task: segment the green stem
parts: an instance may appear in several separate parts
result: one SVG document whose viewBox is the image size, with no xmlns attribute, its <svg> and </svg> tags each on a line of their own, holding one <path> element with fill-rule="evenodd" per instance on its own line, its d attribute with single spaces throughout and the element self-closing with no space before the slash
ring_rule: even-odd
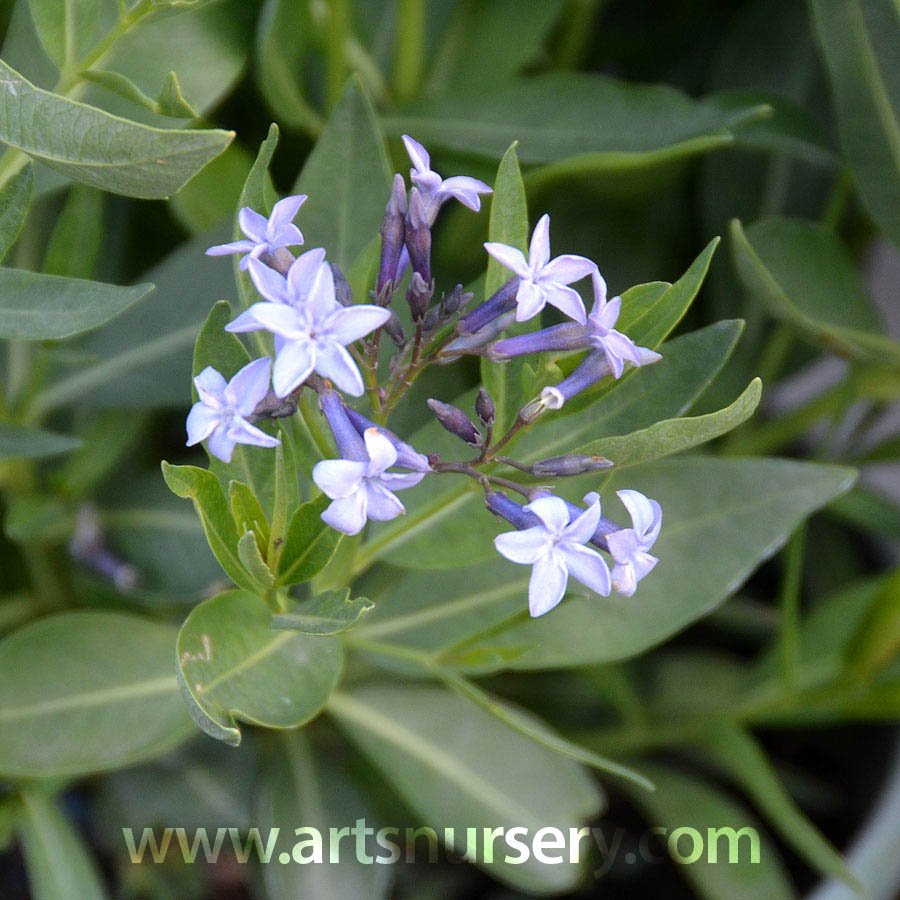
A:
<svg viewBox="0 0 900 900">
<path fill-rule="evenodd" d="M 802 525 L 791 538 L 786 548 L 783 578 L 779 598 L 780 613 L 779 652 L 782 679 L 786 693 L 791 696 L 797 692 L 797 674 L 800 658 L 800 610 L 805 534 L 805 530 Z"/>
<path fill-rule="evenodd" d="M 424 52 L 426 1 L 422 0 L 398 0 L 397 9 L 397 35 L 395 44 L 394 81 L 397 100 L 403 102 L 414 98 L 418 91 L 422 80 Z"/>
</svg>

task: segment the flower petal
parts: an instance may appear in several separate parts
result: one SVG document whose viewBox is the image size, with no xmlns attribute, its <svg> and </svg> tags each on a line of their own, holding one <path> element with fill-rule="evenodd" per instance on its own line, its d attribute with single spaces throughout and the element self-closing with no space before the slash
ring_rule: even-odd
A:
<svg viewBox="0 0 900 900">
<path fill-rule="evenodd" d="M 529 264 L 532 270 L 536 272 L 547 264 L 550 258 L 549 226 L 550 222 L 549 215 L 545 213 L 539 220 L 533 231 L 529 249 Z"/>
<path fill-rule="evenodd" d="M 542 288 L 529 279 L 522 279 L 519 284 L 516 296 L 515 320 L 519 322 L 527 321 L 539 314 L 543 309 L 546 303 L 545 293 Z"/>
<path fill-rule="evenodd" d="M 543 292 L 547 302 L 559 309 L 565 314 L 582 325 L 586 323 L 586 313 L 584 305 L 579 293 L 572 288 L 561 285 L 554 282 L 545 283 L 539 285 Z"/>
<path fill-rule="evenodd" d="M 336 299 L 333 272 L 330 265 L 323 264 L 319 266 L 312 280 L 304 305 L 305 310 L 309 318 L 317 323 L 323 322 L 337 309 L 342 309 Z"/>
<path fill-rule="evenodd" d="M 236 442 L 229 434 L 226 426 L 222 425 L 214 430 L 207 440 L 207 447 L 210 453 L 217 458 L 226 463 L 230 463 Z"/>
<path fill-rule="evenodd" d="M 368 334 L 385 324 L 390 317 L 390 311 L 383 307 L 372 305 L 354 305 L 347 307 L 340 307 L 329 318 L 327 325 L 328 333 L 344 346 Z"/>
<path fill-rule="evenodd" d="M 594 299 L 594 309 L 605 306 L 607 295 L 607 285 L 605 280 L 599 271 L 599 267 L 595 267 L 591 274 Z"/>
<path fill-rule="evenodd" d="M 318 344 L 318 354 L 315 369 L 322 376 L 329 379 L 341 390 L 355 397 L 361 396 L 364 392 L 364 383 L 356 363 L 346 349 L 340 344 L 335 341 L 329 341 Z"/>
<path fill-rule="evenodd" d="M 541 268 L 540 277 L 563 284 L 569 284 L 579 280 L 594 272 L 597 268 L 596 264 L 588 258 L 577 255 L 561 255 L 549 262 Z"/>
<path fill-rule="evenodd" d="M 193 446 L 207 439 L 212 432 L 221 422 L 219 411 L 201 402 L 193 404 L 186 421 L 187 439 L 187 446 Z"/>
<path fill-rule="evenodd" d="M 211 256 L 220 256 L 238 253 L 247 253 L 253 250 L 255 246 L 254 242 L 250 240 L 240 240 L 220 245 L 216 245 L 209 248 L 205 251 L 206 255 Z"/>
<path fill-rule="evenodd" d="M 367 481 L 365 487 L 367 498 L 367 516 L 374 521 L 389 521 L 405 513 L 405 508 L 401 501 L 389 490 L 378 482 Z"/>
<path fill-rule="evenodd" d="M 532 572 L 529 585 L 529 610 L 532 617 L 538 617 L 553 609 L 564 597 L 568 577 L 568 573 L 560 553 L 550 551 L 535 562 Z"/>
<path fill-rule="evenodd" d="M 255 317 L 254 308 L 270 305 L 268 301 L 263 301 L 252 306 L 243 312 L 236 318 L 225 326 L 226 331 L 232 333 L 244 333 L 262 329 L 266 327 Z"/>
<path fill-rule="evenodd" d="M 227 382 L 220 372 L 211 366 L 206 366 L 193 380 L 194 384 L 202 399 L 208 399 L 220 403 L 224 403 L 225 390 L 227 386 Z"/>
<path fill-rule="evenodd" d="M 425 477 L 426 471 L 417 471 L 408 473 L 398 473 L 384 472 L 379 476 L 379 480 L 390 490 L 393 491 L 410 488 L 418 484 Z"/>
<path fill-rule="evenodd" d="M 367 493 L 364 486 L 360 486 L 360 488 L 346 497 L 335 499 L 329 506 L 322 515 L 322 519 L 333 528 L 346 534 L 353 535 L 359 533 L 365 525 L 367 506 Z"/>
<path fill-rule="evenodd" d="M 291 303 L 300 306 L 305 303 L 313 286 L 316 276 L 326 257 L 326 251 L 322 248 L 315 248 L 301 254 L 291 265 L 288 271 L 287 278 L 288 295 Z"/>
<path fill-rule="evenodd" d="M 281 443 L 279 439 L 267 434 L 237 415 L 230 425 L 228 431 L 229 436 L 238 443 L 268 448 L 274 447 Z"/>
<path fill-rule="evenodd" d="M 363 437 L 369 458 L 368 475 L 373 476 L 378 475 L 388 468 L 395 464 L 397 457 L 397 450 L 390 441 L 375 428 L 366 428 Z"/>
<path fill-rule="evenodd" d="M 497 242 L 488 242 L 483 245 L 489 254 L 503 265 L 521 277 L 526 278 L 530 275 L 530 271 L 527 260 L 522 252 L 516 248 Z"/>
<path fill-rule="evenodd" d="M 232 377 L 225 389 L 224 396 L 229 405 L 234 408 L 243 416 L 250 415 L 269 390 L 271 363 L 269 356 L 254 360 L 243 367 Z"/>
<path fill-rule="evenodd" d="M 418 172 L 426 172 L 430 170 L 430 156 L 426 149 L 417 141 L 407 135 L 403 135 L 402 140 L 406 150 L 413 165 Z"/>
<path fill-rule="evenodd" d="M 264 243 L 266 239 L 267 227 L 268 223 L 266 218 L 248 207 L 243 207 L 238 214 L 238 223 L 241 230 L 245 235 L 256 243 Z"/>
<path fill-rule="evenodd" d="M 569 523 L 569 512 L 565 502 L 561 498 L 553 496 L 539 498 L 526 505 L 525 509 L 529 510 L 538 516 L 552 535 L 561 534 Z"/>
<path fill-rule="evenodd" d="M 288 304 L 289 300 L 287 284 L 285 277 L 275 270 L 262 262 L 257 258 L 251 258 L 248 262 L 248 271 L 256 289 L 265 299 L 275 303 Z"/>
<path fill-rule="evenodd" d="M 618 564 L 613 567 L 611 574 L 611 586 L 616 592 L 625 596 L 631 596 L 636 592 L 637 581 L 633 567 L 629 564 Z"/>
<path fill-rule="evenodd" d="M 635 554 L 640 551 L 641 545 L 640 537 L 633 528 L 625 528 L 606 535 L 606 539 L 610 554 L 617 563 L 624 565 L 629 564 Z"/>
<path fill-rule="evenodd" d="M 441 202 L 450 197 L 457 199 L 460 203 L 476 212 L 480 210 L 481 202 L 479 194 L 489 194 L 493 192 L 489 186 L 477 179 L 465 176 L 454 176 L 443 181 L 436 194 Z"/>
<path fill-rule="evenodd" d="M 658 534 L 661 523 L 661 509 L 658 503 L 648 498 L 640 492 L 635 490 L 619 490 L 617 495 L 630 514 L 634 528 L 641 538 L 645 538 L 651 535 L 653 541 Z M 652 542 L 643 549 L 648 549 Z"/>
<path fill-rule="evenodd" d="M 609 596 L 611 589 L 611 582 L 609 569 L 603 557 L 596 551 L 584 546 L 568 544 L 563 547 L 562 552 L 569 575 L 602 596 Z"/>
<path fill-rule="evenodd" d="M 360 461 L 337 459 L 319 461 L 314 467 L 312 473 L 312 478 L 315 484 L 331 499 L 337 499 L 348 496 L 359 489 L 367 468 L 367 463 Z"/>
<path fill-rule="evenodd" d="M 280 229 L 292 222 L 303 203 L 308 199 L 306 194 L 288 196 L 275 203 L 268 220 L 268 229 L 267 233 L 269 237 L 274 237 Z"/>
<path fill-rule="evenodd" d="M 286 247 L 301 245 L 305 242 L 302 232 L 295 224 L 288 224 L 281 227 L 275 235 L 270 240 L 270 249 L 276 249 Z"/>
<path fill-rule="evenodd" d="M 527 529 L 502 533 L 494 539 L 495 547 L 500 554 L 510 561 L 519 564 L 532 564 L 547 552 L 550 545 L 550 538 L 546 529 L 541 526 L 535 526 Z"/>
<path fill-rule="evenodd" d="M 621 332 L 615 330 L 611 330 L 604 340 L 607 346 L 622 359 L 627 360 L 636 366 L 640 366 L 640 356 L 637 348 L 633 341 Z"/>
<path fill-rule="evenodd" d="M 272 375 L 273 387 L 277 396 L 281 398 L 285 397 L 302 384 L 314 370 L 316 363 L 316 345 L 306 340 L 297 340 L 286 343 L 276 357 Z"/>
<path fill-rule="evenodd" d="M 567 541 L 577 544 L 584 544 L 588 542 L 596 531 L 601 515 L 601 509 L 598 497 L 596 502 L 589 505 L 587 509 L 580 514 L 566 526 L 563 532 Z"/>
</svg>

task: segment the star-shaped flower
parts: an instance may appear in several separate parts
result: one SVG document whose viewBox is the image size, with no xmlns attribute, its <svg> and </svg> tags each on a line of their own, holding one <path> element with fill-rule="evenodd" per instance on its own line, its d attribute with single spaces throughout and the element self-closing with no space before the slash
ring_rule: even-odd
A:
<svg viewBox="0 0 900 900">
<path fill-rule="evenodd" d="M 246 270 L 251 259 L 258 258 L 284 247 L 302 245 L 304 241 L 303 235 L 293 221 L 300 207 L 307 199 L 306 195 L 287 196 L 275 204 L 268 219 L 248 207 L 241 208 L 238 217 L 238 223 L 246 239 L 210 247 L 205 253 L 210 256 L 219 256 L 240 253 L 246 254 L 240 260 L 240 269 Z"/>
<path fill-rule="evenodd" d="M 375 428 L 368 428 L 363 435 L 368 460 L 354 460 L 344 459 L 319 461 L 313 469 L 312 477 L 317 486 L 333 501 L 322 515 L 322 519 L 334 529 L 350 535 L 360 533 L 367 519 L 377 521 L 390 521 L 405 512 L 405 507 L 393 492 L 414 486 L 424 477 L 425 472 L 393 473 L 385 471 L 397 463 L 397 451 L 390 441 Z"/>
<path fill-rule="evenodd" d="M 569 575 L 603 596 L 610 594 L 610 574 L 606 563 L 598 551 L 584 545 L 591 539 L 599 523 L 601 512 L 599 497 L 583 512 L 571 521 L 567 505 L 560 497 L 546 496 L 533 501 L 524 508 L 537 516 L 541 524 L 521 530 L 500 534 L 495 539 L 495 547 L 506 559 L 519 564 L 533 565 L 529 586 L 529 607 L 531 616 L 538 617 L 557 606 L 564 596 Z"/>
<path fill-rule="evenodd" d="M 272 384 L 277 397 L 286 397 L 305 381 L 313 371 L 334 382 L 337 387 L 354 396 L 360 396 L 364 391 L 364 384 L 357 365 L 345 347 L 384 324 L 390 316 L 390 310 L 372 305 L 354 305 L 344 308 L 336 300 L 333 274 L 330 265 L 319 265 L 309 284 L 298 278 L 296 288 L 292 289 L 292 267 L 285 282 L 286 288 L 274 278 L 257 279 L 255 283 L 268 302 L 256 303 L 225 328 L 233 333 L 265 329 L 276 335 L 277 354 L 273 370 Z"/>
<path fill-rule="evenodd" d="M 612 571 L 612 586 L 617 592 L 627 596 L 633 596 L 638 582 L 654 568 L 659 559 L 646 552 L 653 546 L 660 532 L 662 512 L 659 504 L 636 490 L 621 490 L 616 493 L 631 516 L 633 527 L 612 532 L 605 537 L 615 564 Z"/>
<path fill-rule="evenodd" d="M 562 255 L 550 261 L 549 224 L 549 214 L 541 217 L 533 231 L 527 260 L 519 249 L 501 243 L 489 242 L 484 245 L 488 253 L 517 275 L 520 279 L 516 295 L 516 320 L 520 322 L 533 318 L 549 303 L 582 325 L 586 323 L 586 311 L 579 293 L 568 285 L 594 272 L 597 267 L 590 259 L 576 255 Z"/>
<path fill-rule="evenodd" d="M 444 179 L 430 168 L 430 155 L 424 147 L 408 135 L 403 135 L 402 139 L 414 168 L 410 170 L 410 179 L 419 189 L 431 224 L 433 224 L 440 206 L 451 197 L 476 212 L 480 210 L 481 203 L 479 194 L 491 194 L 493 189 L 480 180 L 466 176 L 456 176 Z"/>
<path fill-rule="evenodd" d="M 268 391 L 271 360 L 267 357 L 255 360 L 242 368 L 228 382 L 215 368 L 208 366 L 193 379 L 200 399 L 192 408 L 187 419 L 188 447 L 206 440 L 210 453 L 226 463 L 230 462 L 235 445 L 239 443 L 265 447 L 275 447 L 280 441 L 250 424 L 247 420 Z"/>
<path fill-rule="evenodd" d="M 617 296 L 607 302 L 606 282 L 597 270 L 591 273 L 594 293 L 594 305 L 586 323 L 590 330 L 589 343 L 594 347 L 603 351 L 612 371 L 613 376 L 617 379 L 622 375 L 626 359 L 637 367 L 643 363 L 640 350 L 631 339 L 621 332 L 614 329 L 621 310 L 621 297 Z"/>
</svg>

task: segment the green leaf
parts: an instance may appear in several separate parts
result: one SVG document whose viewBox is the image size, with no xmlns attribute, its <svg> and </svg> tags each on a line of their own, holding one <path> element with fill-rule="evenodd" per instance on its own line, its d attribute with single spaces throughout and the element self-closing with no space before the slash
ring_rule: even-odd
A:
<svg viewBox="0 0 900 900">
<path fill-rule="evenodd" d="M 178 118 L 197 118 L 199 114 L 187 101 L 183 94 L 181 85 L 174 71 L 170 71 L 167 75 L 157 99 L 157 109 L 163 115 Z"/>
<path fill-rule="evenodd" d="M 439 689 L 383 684 L 332 694 L 327 709 L 421 819 L 443 836 L 445 828 L 455 828 L 457 853 L 464 851 L 466 829 L 516 825 L 534 831 L 547 826 L 569 829 L 597 814 L 603 802 L 584 769 L 523 736 L 516 735 L 494 717 L 454 694 Z M 583 872 L 573 864 L 543 865 L 532 859 L 521 865 L 510 865 L 498 858 L 482 867 L 494 877 L 523 890 L 545 893 L 563 893 L 577 886 Z"/>
<path fill-rule="evenodd" d="M 256 534 L 252 531 L 247 531 L 239 538 L 237 546 L 237 554 L 244 568 L 256 586 L 256 593 L 264 595 L 274 587 L 274 578 L 261 553 Z"/>
<path fill-rule="evenodd" d="M 313 635 L 331 635 L 345 632 L 357 626 L 360 620 L 374 608 L 374 604 L 364 596 L 351 599 L 349 588 L 327 590 L 311 600 L 292 604 L 285 613 L 276 615 L 273 620 L 273 630 L 290 630 Z"/>
<path fill-rule="evenodd" d="M 0 261 L 4 258 L 15 242 L 22 228 L 31 201 L 33 176 L 32 171 L 32 166 L 28 165 L 15 175 L 0 188 Z"/>
<path fill-rule="evenodd" d="M 342 537 L 341 533 L 334 530 L 322 520 L 321 515 L 330 503 L 326 496 L 321 495 L 315 500 L 300 505 L 292 516 L 280 554 L 278 566 L 278 586 L 298 584 L 309 580 L 323 570 L 332 557 Z"/>
<path fill-rule="evenodd" d="M 44 257 L 43 272 L 47 274 L 84 279 L 90 278 L 95 275 L 105 239 L 104 228 L 104 195 L 93 188 L 76 184 L 69 190 L 66 202 L 53 230 Z"/>
<path fill-rule="evenodd" d="M 896 48 L 900 42 L 900 16 L 895 2 L 888 0 L 812 0 L 809 7 L 831 86 L 841 144 L 864 205 L 877 224 L 894 243 L 900 245 L 900 73 L 898 69 Z"/>
<path fill-rule="evenodd" d="M 172 70 L 168 73 L 156 100 L 148 96 L 127 77 L 113 71 L 99 69 L 95 70 L 89 69 L 80 73 L 81 78 L 106 89 L 131 102 L 160 115 L 175 118 L 195 118 L 199 115 L 185 100 L 176 74 Z"/>
<path fill-rule="evenodd" d="M 163 753 L 190 734 L 190 722 L 184 711 L 172 669 L 172 654 L 176 633 L 173 628 L 132 615 L 105 611 L 63 612 L 26 626 L 0 641 L 0 774 L 12 778 L 49 778 L 75 776 L 122 767 Z"/>
<path fill-rule="evenodd" d="M 526 252 L 528 236 L 528 212 L 524 186 L 516 154 L 516 141 L 505 152 L 499 166 L 492 196 L 488 237 L 490 241 L 504 243 Z M 496 407 L 495 433 L 502 435 L 512 423 L 518 410 L 527 398 L 521 390 L 522 374 L 522 359 L 516 359 L 504 364 L 493 363 L 483 357 L 480 364 L 482 383 L 494 399 Z M 489 257 L 485 286 L 485 298 L 490 297 L 508 278 L 509 272 L 495 259 Z M 535 317 L 517 331 L 532 331 L 540 326 L 540 317 Z"/>
<path fill-rule="evenodd" d="M 237 553 L 239 535 L 219 481 L 212 472 L 193 466 L 176 466 L 163 461 L 162 466 L 163 475 L 169 488 L 175 495 L 184 499 L 190 498 L 201 521 L 210 547 L 226 574 L 239 586 L 252 592 L 256 592 L 256 586 L 247 573 Z"/>
<path fill-rule="evenodd" d="M 233 133 L 214 129 L 170 130 L 152 128 L 111 115 L 99 109 L 37 88 L 0 60 L 3 90 L 0 94 L 0 140 L 74 179 L 108 191 L 134 197 L 160 199 L 172 195 L 232 141 Z"/>
<path fill-rule="evenodd" d="M 519 0 L 500 0 L 487 5 L 476 0 L 465 0 L 454 8 L 451 19 L 442 31 L 441 40 L 435 51 L 431 70 L 426 85 L 428 94 L 444 96 L 459 92 L 475 92 L 483 89 L 485 84 L 496 85 L 517 74 L 539 54 L 542 43 L 563 9 L 563 0 L 550 0 L 530 7 L 525 14 Z"/>
<path fill-rule="evenodd" d="M 868 683 L 900 657 L 900 574 L 894 573 L 879 589 L 856 628 L 851 631 L 845 654 L 845 674 L 855 682 Z"/>
<path fill-rule="evenodd" d="M 368 824 L 375 820 L 375 814 L 354 784 L 346 768 L 326 753 L 314 753 L 302 731 L 284 735 L 264 760 L 255 793 L 254 822 L 264 835 L 269 828 L 280 828 L 282 834 L 294 834 L 299 822 L 304 824 L 295 846 L 303 846 L 302 860 L 308 860 L 313 850 L 304 841 L 314 828 L 323 837 L 350 823 L 365 819 Z M 337 863 L 331 863 L 325 840 L 321 861 L 309 864 L 271 865 L 263 867 L 262 875 L 268 900 L 359 900 L 382 900 L 389 895 L 390 880 L 387 865 L 365 864 L 363 855 L 348 854 Z M 374 839 L 371 835 L 362 850 L 370 856 L 387 858 L 384 849 L 373 847 Z"/>
<path fill-rule="evenodd" d="M 27 459 L 42 458 L 67 453 L 81 446 L 81 441 L 76 438 L 34 428 L 30 428 L 9 423 L 0 423 L 0 459 Z"/>
<path fill-rule="evenodd" d="M 109 321 L 153 290 L 153 285 L 147 284 L 123 287 L 102 283 L 42 274 L 15 269 L 0 268 L 0 337 L 16 340 L 58 340 L 91 330 Z"/>
<path fill-rule="evenodd" d="M 28 5 L 42 45 L 50 59 L 60 68 L 75 65 L 91 48 L 98 36 L 98 27 L 100 23 L 101 3 L 97 0 L 28 0 Z"/>
<path fill-rule="evenodd" d="M 612 460 L 619 469 L 668 456 L 699 445 L 725 434 L 749 419 L 758 406 L 762 390 L 762 382 L 757 378 L 752 381 L 741 395 L 731 405 L 716 412 L 701 416 L 665 420 L 625 436 L 604 438 L 591 442 L 572 451 L 580 454 L 602 456 Z"/>
<path fill-rule="evenodd" d="M 612 476 L 604 487 L 604 514 L 616 521 L 629 521 L 613 492 L 623 488 L 636 489 L 660 502 L 664 514 L 661 532 L 652 552 L 661 562 L 640 584 L 634 598 L 599 598 L 570 580 L 571 599 L 547 616 L 530 620 L 524 607 L 528 570 L 521 568 L 523 609 L 519 621 L 500 633 L 483 639 L 493 647 L 529 647 L 524 653 L 505 663 L 508 669 L 535 669 L 585 665 L 628 658 L 666 639 L 715 608 L 739 587 L 758 565 L 778 549 L 801 521 L 850 487 L 856 474 L 851 469 L 776 459 L 741 460 L 689 457 L 649 463 Z M 517 577 L 516 570 L 506 567 L 511 580 Z"/>
<path fill-rule="evenodd" d="M 243 591 L 229 591 L 202 603 L 188 615 L 178 637 L 178 679 L 192 715 L 200 728 L 213 737 L 235 745 L 240 743 L 241 733 L 236 720 L 271 728 L 286 729 L 300 727 L 318 714 L 338 682 L 342 665 L 342 654 L 339 639 L 271 630 L 272 615 L 259 598 Z"/>
<path fill-rule="evenodd" d="M 807 863 L 822 875 L 843 881 L 855 890 L 861 890 L 861 886 L 840 854 L 796 805 L 782 783 L 763 749 L 751 735 L 738 726 L 724 722 L 716 723 L 709 743 L 704 749 L 747 794 L 767 820 Z"/>
<path fill-rule="evenodd" d="M 391 171 L 381 125 L 358 77 L 353 75 L 345 88 L 313 150 L 308 157 L 292 192 L 309 194 L 309 198 L 301 210 L 300 225 L 308 246 L 325 246 L 331 259 L 346 271 L 380 227 L 390 190 Z"/>
<path fill-rule="evenodd" d="M 99 870 L 81 836 L 48 796 L 36 788 L 21 792 L 21 813 L 18 824 L 32 897 L 36 900 L 70 900 L 76 896 L 80 900 L 108 900 Z"/>
<path fill-rule="evenodd" d="M 735 267 L 746 289 L 762 301 L 773 315 L 797 328 L 800 333 L 827 350 L 853 358 L 897 365 L 900 360 L 900 344 L 880 333 L 882 327 L 850 256 L 833 232 L 818 223 L 772 217 L 757 222 L 745 232 L 737 219 L 730 224 Z"/>
<path fill-rule="evenodd" d="M 645 811 L 648 822 L 665 830 L 665 847 L 674 858 L 685 863 L 676 867 L 699 897 L 709 900 L 755 900 L 766 896 L 787 900 L 796 896 L 793 886 L 776 850 L 748 809 L 716 788 L 694 777 L 660 765 L 647 766 L 657 786 L 656 792 L 633 792 L 632 796 Z"/>
<path fill-rule="evenodd" d="M 678 159 L 732 143 L 729 127 L 768 111 L 753 107 L 727 111 L 714 102 L 696 101 L 668 85 L 637 85 L 596 74 L 552 73 L 516 80 L 491 91 L 483 89 L 421 102 L 397 115 L 384 118 L 388 134 L 412 133 L 430 148 L 440 148 L 489 159 L 499 159 L 512 140 L 520 141 L 518 152 L 523 165 L 553 164 L 540 172 L 545 181 L 556 167 L 589 166 L 593 174 L 614 174 Z"/>
<path fill-rule="evenodd" d="M 239 533 L 252 531 L 256 534 L 260 547 L 269 545 L 270 531 L 267 519 L 256 496 L 248 486 L 236 481 L 232 481 L 229 486 L 229 495 L 230 507 Z"/>
</svg>

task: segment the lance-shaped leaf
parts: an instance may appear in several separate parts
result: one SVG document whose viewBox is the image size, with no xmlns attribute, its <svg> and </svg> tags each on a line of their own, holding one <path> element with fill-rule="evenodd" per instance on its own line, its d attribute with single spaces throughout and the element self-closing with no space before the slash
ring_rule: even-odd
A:
<svg viewBox="0 0 900 900">
<path fill-rule="evenodd" d="M 238 720 L 270 728 L 286 729 L 300 727 L 318 714 L 338 682 L 342 665 L 341 643 L 336 638 L 305 635 L 295 631 L 272 631 L 272 613 L 258 597 L 243 591 L 229 591 L 202 603 L 188 616 L 178 636 L 178 679 L 193 718 L 206 733 L 229 744 L 239 745 L 241 738 Z"/>
<path fill-rule="evenodd" d="M 0 337 L 16 340 L 56 340 L 73 336 L 100 326 L 121 313 L 153 290 L 153 285 L 147 284 L 124 287 L 72 278 L 40 274 L 17 269 L 0 268 Z"/>
<path fill-rule="evenodd" d="M 374 608 L 374 604 L 364 596 L 351 599 L 349 588 L 327 590 L 311 600 L 291 604 L 285 612 L 274 617 L 272 627 L 276 630 L 289 630 L 315 635 L 328 635 L 342 633 L 355 627 L 360 620 Z"/>
<path fill-rule="evenodd" d="M 900 15 L 893 0 L 811 0 L 812 19 L 831 84 L 841 143 L 864 205 L 879 226 L 894 243 L 900 245 L 900 71 L 897 64 L 897 47 L 900 42 Z"/>
<path fill-rule="evenodd" d="M 81 446 L 80 439 L 39 429 L 26 427 L 8 423 L 0 423 L 0 459 L 28 458 L 33 459 L 64 454 Z"/>
<path fill-rule="evenodd" d="M 453 828 L 453 843 L 458 854 L 465 851 L 467 828 L 521 826 L 533 833 L 544 827 L 574 828 L 600 812 L 603 803 L 598 790 L 581 766 L 514 732 L 489 714 L 447 690 L 385 684 L 333 694 L 328 706 L 329 712 L 422 820 L 444 837 L 445 829 Z M 561 865 L 545 865 L 532 858 L 520 865 L 508 864 L 498 853 L 492 862 L 479 861 L 493 877 L 523 890 L 545 893 L 563 893 L 576 887 L 583 873 L 579 866 L 569 864 L 567 853 Z"/>
<path fill-rule="evenodd" d="M 104 611 L 67 612 L 40 620 L 11 634 L 0 643 L 0 774 L 12 778 L 49 778 L 81 775 L 127 765 L 165 752 L 189 734 L 191 725 L 183 707 L 172 668 L 172 652 L 177 634 L 173 628 L 129 614 Z"/>
<path fill-rule="evenodd" d="M 87 847 L 75 828 L 59 810 L 51 798 L 39 789 L 30 789 L 22 792 L 18 829 L 22 844 L 32 897 L 36 900 L 65 900 L 76 897 L 80 900 L 107 900 L 108 895 L 98 868 Z"/>
<path fill-rule="evenodd" d="M 211 160 L 225 149 L 234 137 L 233 133 L 214 129 L 171 130 L 152 128 L 114 116 L 96 108 L 38 88 L 0 60 L 0 140 L 74 179 L 111 192 L 139 198 L 162 199 L 174 193 Z"/>
<path fill-rule="evenodd" d="M 253 592 L 257 591 L 257 586 L 244 567 L 237 550 L 239 536 L 221 485 L 213 473 L 195 466 L 176 466 L 163 461 L 162 466 L 163 475 L 170 490 L 179 497 L 192 500 L 196 511 L 201 520 L 210 547 L 226 574 L 239 586 Z"/>
<path fill-rule="evenodd" d="M 98 37 L 98 28 L 100 24 L 102 3 L 98 0 L 80 0 L 76 4 L 65 0 L 29 0 L 28 6 L 42 45 L 48 56 L 60 68 L 74 65 L 87 53 Z"/>
<path fill-rule="evenodd" d="M 25 217 L 31 200 L 33 179 L 32 166 L 28 165 L 9 180 L 0 190 L 0 261 L 4 258 L 15 242 L 24 223 Z"/>
<path fill-rule="evenodd" d="M 826 350 L 856 359 L 894 364 L 900 363 L 900 345 L 882 333 L 883 328 L 848 252 L 832 231 L 817 223 L 773 217 L 756 222 L 745 231 L 736 219 L 731 224 L 732 250 L 737 271 L 746 289 L 762 301 L 773 315 L 798 329 L 801 334 Z"/>
<path fill-rule="evenodd" d="M 326 524 L 320 517 L 331 501 L 321 494 L 317 499 L 303 504 L 297 508 L 291 519 L 279 558 L 278 577 L 279 586 L 298 584 L 309 580 L 323 569 L 331 559 L 343 535 Z"/>
</svg>

